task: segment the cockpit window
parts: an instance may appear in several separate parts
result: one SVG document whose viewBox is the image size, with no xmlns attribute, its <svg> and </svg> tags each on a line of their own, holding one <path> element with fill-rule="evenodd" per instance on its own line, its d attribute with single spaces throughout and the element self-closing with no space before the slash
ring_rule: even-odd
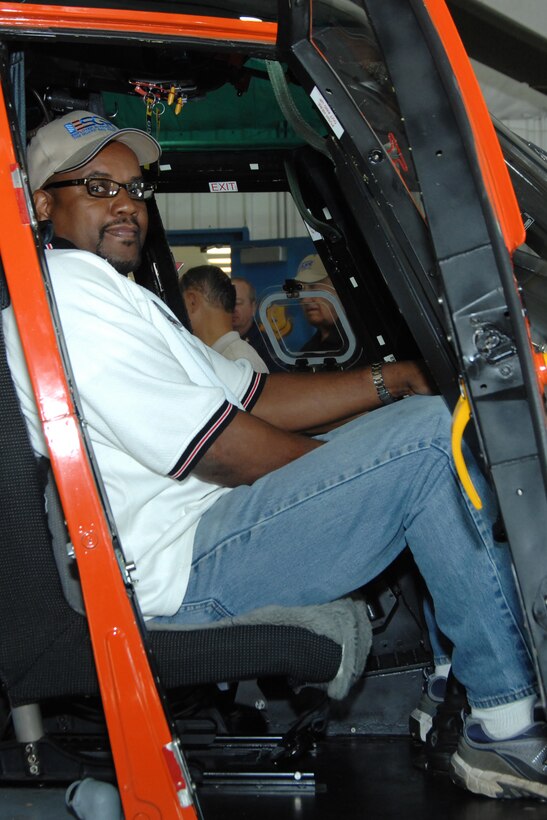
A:
<svg viewBox="0 0 547 820">
<path fill-rule="evenodd" d="M 418 186 L 402 118 L 387 67 L 364 6 L 359 0 L 329 0 L 314 0 L 312 10 L 312 21 L 311 38 L 313 44 L 347 89 L 361 114 L 377 135 L 379 142 L 415 200 Z"/>
<path fill-rule="evenodd" d="M 314 283 L 302 283 L 287 279 L 282 289 L 270 289 L 264 293 L 259 301 L 258 311 L 259 325 L 272 356 L 284 370 L 296 367 L 314 367 L 329 366 L 344 369 L 354 364 L 361 352 L 345 312 L 332 285 L 324 282 Z"/>
</svg>

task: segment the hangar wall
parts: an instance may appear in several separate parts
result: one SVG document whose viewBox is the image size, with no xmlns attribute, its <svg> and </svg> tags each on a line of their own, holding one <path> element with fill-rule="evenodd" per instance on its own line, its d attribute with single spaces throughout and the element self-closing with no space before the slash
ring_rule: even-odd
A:
<svg viewBox="0 0 547 820">
<path fill-rule="evenodd" d="M 181 194 L 157 195 L 158 205 L 166 230 L 193 231 L 246 228 L 252 240 L 299 237 L 307 235 L 307 231 L 290 195 L 284 192 L 258 193 Z"/>
</svg>

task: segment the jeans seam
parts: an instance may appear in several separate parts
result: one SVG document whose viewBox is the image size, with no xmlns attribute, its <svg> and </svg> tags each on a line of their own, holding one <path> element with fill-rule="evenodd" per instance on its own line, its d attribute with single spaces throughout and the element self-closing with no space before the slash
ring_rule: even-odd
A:
<svg viewBox="0 0 547 820">
<path fill-rule="evenodd" d="M 409 455 L 414 455 L 422 450 L 431 447 L 431 442 L 424 444 L 420 441 L 413 449 L 377 462 L 369 467 L 344 478 L 340 477 L 336 480 L 316 491 L 263 517 L 251 526 L 233 533 L 226 537 L 211 550 L 199 557 L 192 565 L 192 570 L 196 569 L 204 559 L 215 556 L 218 550 L 228 545 L 232 540 L 240 538 L 246 533 L 252 532 L 256 529 L 273 520 L 278 516 L 294 509 L 301 504 L 309 500 L 314 499 L 340 485 L 354 481 L 362 475 L 371 472 L 388 463 L 392 463 Z"/>
<path fill-rule="evenodd" d="M 532 695 L 537 695 L 537 689 L 533 686 L 528 686 L 517 690 L 507 695 L 491 696 L 487 698 L 472 699 L 468 697 L 468 702 L 471 707 L 482 708 L 490 708 L 516 702 Z"/>
<path fill-rule="evenodd" d="M 484 517 L 476 515 L 476 511 L 459 478 L 452 458 L 448 458 L 449 468 L 450 469 L 459 488 L 460 493 L 468 510 L 469 515 L 486 551 L 490 567 L 500 592 L 502 600 L 500 607 L 505 617 L 509 619 L 508 627 L 510 625 L 520 637 L 522 645 L 525 649 L 528 661 L 533 667 L 533 659 L 529 649 L 525 633 L 518 622 L 507 598 L 497 565 L 491 550 L 496 549 L 495 545 L 490 543 Z"/>
</svg>

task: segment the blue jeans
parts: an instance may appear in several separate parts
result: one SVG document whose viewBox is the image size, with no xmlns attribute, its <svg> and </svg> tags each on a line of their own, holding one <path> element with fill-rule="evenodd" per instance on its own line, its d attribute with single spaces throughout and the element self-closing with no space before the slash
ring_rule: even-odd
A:
<svg viewBox="0 0 547 820">
<path fill-rule="evenodd" d="M 535 677 L 523 633 L 521 611 L 514 584 L 508 547 L 492 540 L 493 501 L 486 483 L 475 467 L 472 475 L 486 508 L 477 513 L 463 491 L 454 470 L 450 444 L 451 418 L 440 397 L 413 397 L 367 414 L 321 437 L 327 443 L 249 486 L 240 486 L 218 500 L 202 518 L 197 529 L 189 584 L 182 607 L 174 616 L 155 619 L 160 622 L 204 623 L 271 604 L 291 606 L 323 603 L 342 596 L 367 583 L 385 569 L 408 545 L 432 595 L 438 627 L 454 645 L 452 660 L 454 673 L 466 688 L 470 703 L 481 708 L 506 703 L 535 693 Z"/>
</svg>

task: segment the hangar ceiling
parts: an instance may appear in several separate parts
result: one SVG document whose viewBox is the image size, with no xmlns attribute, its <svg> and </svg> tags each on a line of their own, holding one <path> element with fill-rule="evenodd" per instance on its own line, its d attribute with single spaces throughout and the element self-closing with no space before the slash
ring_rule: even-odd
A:
<svg viewBox="0 0 547 820">
<path fill-rule="evenodd" d="M 543 26 L 534 29 L 524 23 L 526 16 L 522 13 L 523 3 L 513 5 L 511 15 L 504 13 L 480 0 L 446 0 L 470 56 L 479 62 L 517 81 L 526 83 L 536 91 L 547 94 L 547 4 L 541 0 L 534 21 L 543 20 Z"/>
</svg>

